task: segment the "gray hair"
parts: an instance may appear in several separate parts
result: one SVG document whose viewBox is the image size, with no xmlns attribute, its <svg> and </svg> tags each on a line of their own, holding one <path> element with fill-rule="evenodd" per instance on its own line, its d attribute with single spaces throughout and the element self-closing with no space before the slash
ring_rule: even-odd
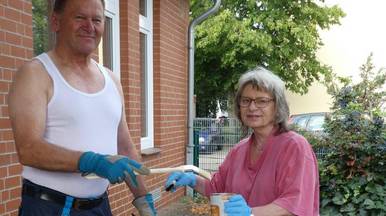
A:
<svg viewBox="0 0 386 216">
<path fill-rule="evenodd" d="M 68 0 L 56 0 L 53 7 L 53 11 L 59 14 L 62 13 L 66 5 L 67 1 Z M 104 0 L 101 0 L 101 2 L 103 6 L 103 8 L 105 8 L 105 4 Z"/>
<path fill-rule="evenodd" d="M 245 87 L 249 84 L 251 84 L 259 90 L 265 91 L 272 94 L 275 104 L 276 110 L 275 123 L 279 128 L 279 133 L 285 132 L 289 130 L 288 128 L 289 108 L 286 98 L 285 93 L 285 84 L 279 77 L 269 70 L 259 66 L 254 69 L 249 71 L 245 73 L 240 77 L 234 103 L 234 110 L 235 114 L 239 120 L 242 124 L 245 133 L 248 129 L 244 124 L 241 119 L 240 108 L 240 103 L 241 95 Z"/>
</svg>

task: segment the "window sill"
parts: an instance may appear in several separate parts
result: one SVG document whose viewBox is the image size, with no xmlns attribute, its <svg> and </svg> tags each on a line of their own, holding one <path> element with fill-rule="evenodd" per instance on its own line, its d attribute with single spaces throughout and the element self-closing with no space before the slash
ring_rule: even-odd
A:
<svg viewBox="0 0 386 216">
<path fill-rule="evenodd" d="M 159 154 L 161 151 L 161 149 L 157 148 L 149 148 L 145 149 L 142 149 L 141 151 L 141 155 L 144 156 L 150 156 Z"/>
</svg>

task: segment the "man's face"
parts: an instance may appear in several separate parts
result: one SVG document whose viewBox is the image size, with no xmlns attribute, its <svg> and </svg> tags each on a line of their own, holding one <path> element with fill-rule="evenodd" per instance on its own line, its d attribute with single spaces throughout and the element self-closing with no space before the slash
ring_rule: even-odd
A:
<svg viewBox="0 0 386 216">
<path fill-rule="evenodd" d="M 104 28 L 104 9 L 101 0 L 68 0 L 62 13 L 53 15 L 54 20 L 53 24 L 53 28 L 58 34 L 58 43 L 63 43 L 77 53 L 89 55 L 97 48 L 103 34 Z"/>
</svg>

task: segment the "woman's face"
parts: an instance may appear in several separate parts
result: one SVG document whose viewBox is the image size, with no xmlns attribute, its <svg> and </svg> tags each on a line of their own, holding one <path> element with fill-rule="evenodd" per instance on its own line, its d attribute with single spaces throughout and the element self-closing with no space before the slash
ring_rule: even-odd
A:
<svg viewBox="0 0 386 216">
<path fill-rule="evenodd" d="M 259 90 L 251 84 L 247 84 L 244 88 L 242 92 L 241 97 L 239 102 L 241 119 L 244 125 L 254 129 L 255 131 L 258 130 L 270 129 L 274 126 L 276 111 L 275 105 L 275 101 L 272 95 L 268 92 Z"/>
</svg>

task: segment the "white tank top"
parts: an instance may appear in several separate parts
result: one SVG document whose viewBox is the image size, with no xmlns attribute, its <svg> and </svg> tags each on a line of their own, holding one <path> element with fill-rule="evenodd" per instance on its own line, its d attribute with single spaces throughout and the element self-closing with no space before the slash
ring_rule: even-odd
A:
<svg viewBox="0 0 386 216">
<path fill-rule="evenodd" d="M 44 139 L 48 142 L 69 149 L 79 151 L 92 151 L 104 154 L 117 154 L 117 138 L 118 126 L 121 119 L 122 111 L 122 103 L 120 95 L 114 82 L 104 68 L 104 67 L 93 61 L 98 67 L 104 77 L 104 88 L 98 92 L 89 94 L 73 88 L 62 76 L 48 55 L 45 53 L 35 57 L 42 62 L 53 82 L 53 94 L 51 99 L 48 104 L 47 111 L 46 128 L 44 134 Z M 104 193 L 109 185 L 108 181 L 104 179 L 96 179 L 90 180 L 82 177 L 80 173 L 62 172 L 55 172 L 38 169 L 24 165 L 22 176 L 27 179 L 35 183 L 64 193 L 75 197 L 84 198 L 96 197 Z"/>
</svg>

